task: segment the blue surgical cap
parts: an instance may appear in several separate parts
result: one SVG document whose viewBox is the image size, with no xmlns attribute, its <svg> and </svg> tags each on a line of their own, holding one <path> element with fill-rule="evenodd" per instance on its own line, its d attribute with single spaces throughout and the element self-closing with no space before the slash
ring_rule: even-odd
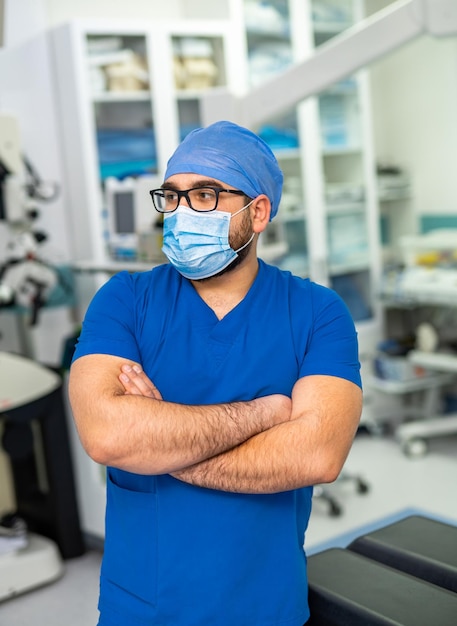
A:
<svg viewBox="0 0 457 626">
<path fill-rule="evenodd" d="M 271 220 L 276 215 L 282 192 L 283 174 L 273 153 L 269 147 L 259 136 L 247 129 L 228 121 L 219 121 L 205 128 L 199 128 L 188 134 L 169 159 L 165 175 L 165 180 L 174 174 L 193 173 L 217 179 L 242 191 L 252 198 L 264 193 L 271 201 Z"/>
</svg>

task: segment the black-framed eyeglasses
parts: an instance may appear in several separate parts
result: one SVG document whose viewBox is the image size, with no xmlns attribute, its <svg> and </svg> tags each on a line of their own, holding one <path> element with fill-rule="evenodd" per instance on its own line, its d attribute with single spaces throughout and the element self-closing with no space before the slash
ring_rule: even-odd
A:
<svg viewBox="0 0 457 626">
<path fill-rule="evenodd" d="M 217 187 L 196 187 L 186 190 L 162 189 L 154 189 L 149 192 L 156 210 L 161 213 L 167 213 L 175 211 L 179 205 L 181 198 L 185 198 L 189 207 L 195 211 L 200 212 L 207 212 L 215 210 L 217 207 L 220 193 L 229 193 L 237 195 L 245 195 L 244 191 L 229 189 L 224 189 Z"/>
</svg>

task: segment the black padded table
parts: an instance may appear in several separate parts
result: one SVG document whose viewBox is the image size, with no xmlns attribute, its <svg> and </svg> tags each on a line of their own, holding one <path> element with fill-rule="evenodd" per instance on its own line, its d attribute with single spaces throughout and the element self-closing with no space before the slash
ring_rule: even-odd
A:
<svg viewBox="0 0 457 626">
<path fill-rule="evenodd" d="M 310 626 L 379 626 L 383 625 L 420 626 L 457 626 L 457 594 L 379 563 L 346 549 L 334 548 L 312 556 L 308 561 L 309 601 L 311 616 Z"/>
<path fill-rule="evenodd" d="M 380 529 L 357 539 L 349 545 L 348 549 L 449 590 L 457 592 L 457 527 L 421 516 L 411 516 L 398 522 Z"/>
<path fill-rule="evenodd" d="M 457 626 L 457 527 L 420 516 L 412 516 L 361 537 L 352 542 L 348 548 L 331 548 L 308 558 L 309 599 L 311 618 L 306 626 Z"/>
</svg>

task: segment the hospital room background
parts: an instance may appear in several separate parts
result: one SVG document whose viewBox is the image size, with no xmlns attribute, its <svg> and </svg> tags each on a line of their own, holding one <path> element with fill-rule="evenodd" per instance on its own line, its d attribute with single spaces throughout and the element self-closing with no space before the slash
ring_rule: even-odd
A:
<svg viewBox="0 0 457 626">
<path fill-rule="evenodd" d="M 66 395 L 68 367 L 82 317 L 93 292 L 117 270 L 143 271 L 162 261 L 160 224 L 147 191 L 160 185 L 168 156 L 186 133 L 212 119 L 231 116 L 256 130 L 274 150 L 286 178 L 279 214 L 260 239 L 259 256 L 280 267 L 332 287 L 344 298 L 358 329 L 365 401 L 360 426 L 342 475 L 333 485 L 317 487 L 305 547 L 311 555 L 414 513 L 457 525 L 457 149 L 457 19 L 451 8 L 449 20 L 423 10 L 407 21 L 404 8 L 414 0 L 150 0 L 0 0 L 0 433 L 0 625 L 95 624 L 98 575 L 104 535 L 104 469 L 85 456 L 74 429 Z M 38 399 L 49 401 L 52 421 L 34 413 Z M 292 67 L 301 67 L 300 79 L 287 74 Z M 17 409 L 21 428 L 11 423 Z M 27 556 L 33 545 L 36 561 Z"/>
</svg>

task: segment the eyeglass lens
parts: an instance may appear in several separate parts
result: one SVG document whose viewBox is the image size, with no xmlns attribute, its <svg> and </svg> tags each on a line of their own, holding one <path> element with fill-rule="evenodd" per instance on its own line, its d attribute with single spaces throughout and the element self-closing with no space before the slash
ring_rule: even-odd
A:
<svg viewBox="0 0 457 626">
<path fill-rule="evenodd" d="M 207 188 L 203 187 L 182 191 L 170 190 L 166 189 L 162 190 L 154 190 L 151 193 L 156 209 L 162 212 L 166 212 L 175 211 L 183 195 L 192 209 L 199 211 L 210 211 L 215 209 L 218 201 L 219 189 Z"/>
</svg>

